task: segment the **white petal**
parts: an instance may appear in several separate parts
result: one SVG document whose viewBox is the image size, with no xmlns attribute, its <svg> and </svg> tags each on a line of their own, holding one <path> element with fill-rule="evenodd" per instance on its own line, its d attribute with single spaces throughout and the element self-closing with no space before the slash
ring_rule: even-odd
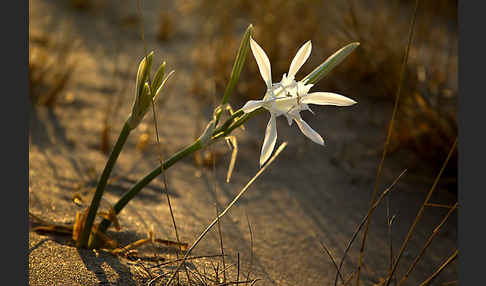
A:
<svg viewBox="0 0 486 286">
<path fill-rule="evenodd" d="M 268 160 L 274 149 L 276 143 L 277 135 L 276 122 L 276 118 L 277 117 L 272 114 L 271 113 L 271 117 L 267 125 L 264 142 L 262 147 L 260 159 L 260 166 L 261 166 Z"/>
<path fill-rule="evenodd" d="M 288 76 L 294 78 L 296 74 L 301 67 L 303 65 L 310 55 L 312 47 L 310 39 L 299 49 L 292 61 L 290 66 Z"/>
<path fill-rule="evenodd" d="M 256 60 L 261 75 L 267 86 L 267 88 L 271 88 L 272 84 L 271 71 L 271 67 L 270 62 L 266 54 L 262 48 L 251 38 L 250 39 L 250 46 L 253 54 Z"/>
<path fill-rule="evenodd" d="M 294 118 L 295 121 L 302 132 L 302 133 L 314 142 L 321 145 L 324 145 L 324 141 L 322 137 L 314 130 L 299 116 L 299 117 Z"/>
<path fill-rule="evenodd" d="M 311 104 L 324 105 L 347 106 L 352 105 L 357 103 L 357 102 L 349 98 L 335 93 L 325 92 L 316 92 L 314 93 L 310 93 L 304 97 L 302 97 L 301 101 L 302 103 Z"/>
<path fill-rule="evenodd" d="M 297 84 L 296 91 L 299 96 L 303 96 L 307 95 L 309 91 L 313 86 L 313 84 L 305 84 L 301 81 L 300 80 Z"/>
<path fill-rule="evenodd" d="M 246 113 L 248 113 L 262 106 L 264 102 L 261 100 L 249 100 L 242 108 L 242 110 Z"/>
</svg>

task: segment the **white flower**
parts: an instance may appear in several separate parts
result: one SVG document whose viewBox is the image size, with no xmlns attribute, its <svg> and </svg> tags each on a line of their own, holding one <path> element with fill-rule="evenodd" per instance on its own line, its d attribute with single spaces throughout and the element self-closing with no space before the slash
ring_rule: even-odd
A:
<svg viewBox="0 0 486 286">
<path fill-rule="evenodd" d="M 266 93 L 262 100 L 249 100 L 241 109 L 246 113 L 262 107 L 268 110 L 271 116 L 266 128 L 265 137 L 261 152 L 260 161 L 261 166 L 268 160 L 274 149 L 277 137 L 276 118 L 281 115 L 285 115 L 290 126 L 294 120 L 303 134 L 317 144 L 324 145 L 324 141 L 321 136 L 306 123 L 300 116 L 300 111 L 307 110 L 311 111 L 308 104 L 324 105 L 347 106 L 355 104 L 356 101 L 341 95 L 335 93 L 325 92 L 309 92 L 313 85 L 300 81 L 295 81 L 295 75 L 310 55 L 312 46 L 309 40 L 299 49 L 291 63 L 288 74 L 283 74 L 281 81 L 277 83 L 272 83 L 270 62 L 264 50 L 250 37 L 250 47 L 255 58 L 261 75 L 267 86 Z"/>
</svg>

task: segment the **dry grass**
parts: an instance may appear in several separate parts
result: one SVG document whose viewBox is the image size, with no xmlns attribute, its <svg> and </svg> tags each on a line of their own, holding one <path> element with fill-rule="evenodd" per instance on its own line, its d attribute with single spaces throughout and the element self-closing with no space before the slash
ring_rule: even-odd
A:
<svg viewBox="0 0 486 286">
<path fill-rule="evenodd" d="M 49 34 L 45 33 L 40 33 L 31 30 L 29 34 L 29 74 L 30 98 L 34 104 L 47 106 L 51 107 L 58 103 L 61 95 L 72 76 L 75 69 L 75 63 L 72 58 L 71 54 L 74 48 L 75 42 L 67 36 L 63 41 L 61 36 L 55 37 L 56 33 Z"/>
<path fill-rule="evenodd" d="M 439 167 L 441 159 L 445 157 L 457 134 L 457 15 L 453 12 L 457 10 L 457 1 L 440 1 L 432 3 L 423 0 L 419 6 L 415 34 L 403 86 L 403 96 L 399 106 L 396 129 L 392 136 L 391 152 L 404 147 L 412 150 L 422 158 L 424 162 L 431 162 L 433 167 Z M 370 95 L 381 96 L 392 98 L 398 86 L 400 67 L 403 55 L 404 37 L 408 30 L 407 18 L 409 14 L 400 11 L 411 11 L 410 7 L 411 1 L 396 1 L 387 7 L 383 1 L 379 1 L 371 8 L 363 6 L 360 2 L 350 0 L 343 28 L 351 39 L 360 39 L 362 49 L 348 62 L 344 64 L 343 75 L 355 74 L 357 81 L 371 85 Z M 448 176 L 457 177 L 457 155 L 451 159 Z M 365 59 L 366 63 L 359 62 Z"/>
<path fill-rule="evenodd" d="M 157 32 L 157 38 L 158 40 L 163 42 L 168 40 L 173 36 L 174 32 L 174 18 L 172 13 L 165 11 L 161 11 L 159 15 L 159 24 Z"/>
</svg>

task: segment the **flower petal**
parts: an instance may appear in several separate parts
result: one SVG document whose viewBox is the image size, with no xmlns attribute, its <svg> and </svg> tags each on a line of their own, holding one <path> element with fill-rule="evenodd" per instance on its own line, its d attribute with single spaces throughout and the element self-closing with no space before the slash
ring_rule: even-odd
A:
<svg viewBox="0 0 486 286">
<path fill-rule="evenodd" d="M 324 141 L 322 137 L 314 130 L 299 116 L 300 117 L 295 117 L 294 119 L 302 133 L 314 142 L 321 145 L 324 145 Z"/>
<path fill-rule="evenodd" d="M 267 88 L 271 88 L 272 84 L 271 71 L 271 67 L 270 62 L 266 54 L 262 48 L 252 39 L 254 38 L 250 38 L 250 45 L 251 49 L 256 61 L 259 68 L 260 73 L 267 86 Z"/>
<path fill-rule="evenodd" d="M 292 78 L 294 78 L 296 74 L 301 67 L 303 65 L 310 55 L 312 47 L 310 39 L 299 49 L 292 61 L 289 70 L 288 76 Z"/>
<path fill-rule="evenodd" d="M 296 91 L 297 95 L 302 96 L 303 96 L 307 95 L 309 91 L 313 86 L 313 84 L 305 84 L 301 81 L 299 81 L 298 83 L 297 81 Z"/>
<path fill-rule="evenodd" d="M 264 102 L 265 101 L 259 100 L 249 100 L 241 109 L 246 113 L 248 113 L 262 106 Z"/>
<path fill-rule="evenodd" d="M 352 105 L 357 103 L 357 102 L 349 98 L 335 93 L 325 92 L 313 92 L 315 93 L 310 93 L 304 97 L 302 97 L 301 102 L 307 104 L 328 105 L 343 106 L 347 106 Z"/>
<path fill-rule="evenodd" d="M 260 166 L 261 166 L 268 160 L 274 149 L 276 143 L 277 135 L 276 122 L 276 118 L 277 117 L 272 114 L 271 113 L 271 117 L 267 125 L 264 142 L 262 147 L 260 159 Z"/>
</svg>

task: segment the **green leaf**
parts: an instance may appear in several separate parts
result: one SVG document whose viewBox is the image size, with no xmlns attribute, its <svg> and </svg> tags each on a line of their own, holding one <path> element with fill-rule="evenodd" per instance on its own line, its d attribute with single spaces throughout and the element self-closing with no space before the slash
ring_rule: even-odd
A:
<svg viewBox="0 0 486 286">
<path fill-rule="evenodd" d="M 250 38 L 253 34 L 253 25 L 250 24 L 246 30 L 243 36 L 233 67 L 229 81 L 222 99 L 222 105 L 226 104 L 230 95 L 231 95 L 233 89 L 239 79 L 242 70 L 245 63 L 246 59 L 249 49 Z"/>
<path fill-rule="evenodd" d="M 147 80 L 148 72 L 151 69 L 153 52 L 152 50 L 147 56 L 143 58 L 139 65 L 139 68 L 137 73 L 136 84 L 136 96 L 138 97 L 142 91 L 145 81 Z"/>
<path fill-rule="evenodd" d="M 320 65 L 316 68 L 310 73 L 302 80 L 307 84 L 315 84 L 329 73 L 333 68 L 339 64 L 356 48 L 361 44 L 358 42 L 354 42 L 347 45 L 339 50 L 329 57 Z"/>
<path fill-rule="evenodd" d="M 164 61 L 159 67 L 154 76 L 151 87 L 151 92 L 154 96 L 156 93 L 162 83 L 163 77 L 165 72 L 166 62 Z"/>
<path fill-rule="evenodd" d="M 160 84 L 159 87 L 156 92 L 155 95 L 154 95 L 152 100 L 155 101 L 157 100 L 157 98 L 159 95 L 161 91 L 170 77 L 174 74 L 175 71 L 173 69 L 167 76 Z"/>
</svg>

